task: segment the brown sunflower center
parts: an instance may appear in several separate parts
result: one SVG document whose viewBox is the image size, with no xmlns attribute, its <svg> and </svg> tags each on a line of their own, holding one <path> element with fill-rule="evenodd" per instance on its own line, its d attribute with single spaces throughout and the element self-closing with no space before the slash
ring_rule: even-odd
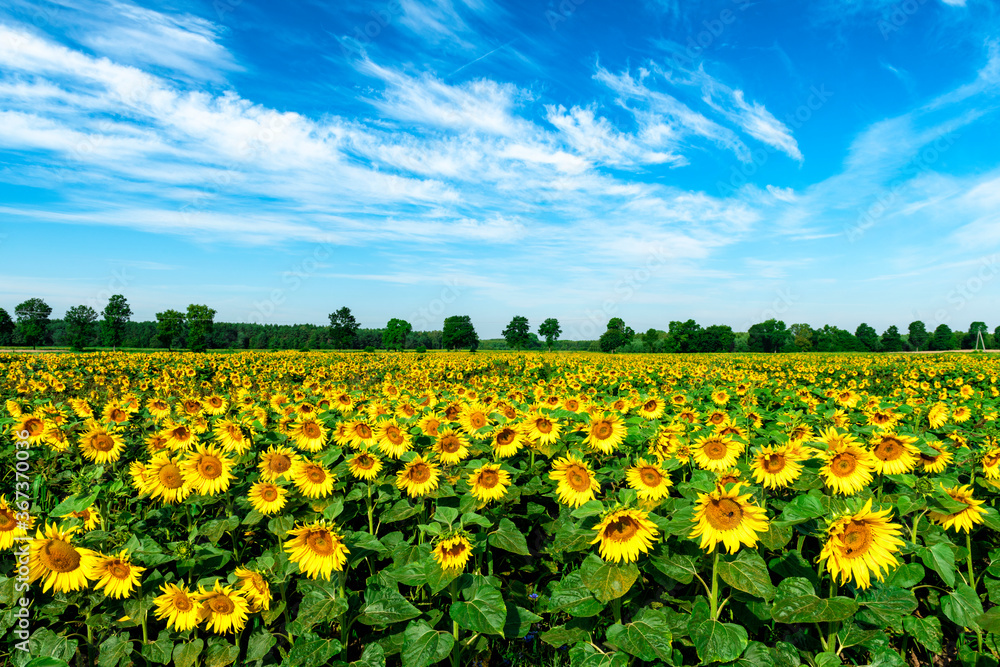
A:
<svg viewBox="0 0 1000 667">
<path fill-rule="evenodd" d="M 844 452 L 837 455 L 832 461 L 830 467 L 832 474 L 838 477 L 848 477 L 852 475 L 858 466 L 857 458 L 852 454 L 848 452 Z"/>
<path fill-rule="evenodd" d="M 715 412 L 710 416 L 709 421 L 714 424 L 719 424 L 724 422 L 726 418 L 722 413 Z"/>
<path fill-rule="evenodd" d="M 313 553 L 323 556 L 327 556 L 333 553 L 335 545 L 331 535 L 326 531 L 318 531 L 309 533 L 305 540 L 307 545 Z"/>
<path fill-rule="evenodd" d="M 351 405 L 351 399 L 347 394 L 342 394 L 337 397 L 336 401 L 342 405 L 348 406 Z"/>
<path fill-rule="evenodd" d="M 905 450 L 902 446 L 901 442 L 895 438 L 886 435 L 874 448 L 873 452 L 881 461 L 892 461 L 898 459 L 904 454 Z"/>
<path fill-rule="evenodd" d="M 538 418 L 535 422 L 535 429 L 539 432 L 543 434 L 548 434 L 552 432 L 553 426 L 552 422 L 545 418 Z"/>
<path fill-rule="evenodd" d="M 307 422 L 303 427 L 303 432 L 305 436 L 311 439 L 315 439 L 321 437 L 321 429 L 316 423 L 312 422 Z"/>
<path fill-rule="evenodd" d="M 593 437 L 599 440 L 605 440 L 610 438 L 613 434 L 613 428 L 610 422 L 606 420 L 600 420 L 593 425 L 591 429 L 591 433 Z"/>
<path fill-rule="evenodd" d="M 385 437 L 392 445 L 399 446 L 404 442 L 404 437 L 401 431 L 398 427 L 390 425 L 385 429 Z"/>
<path fill-rule="evenodd" d="M 782 471 L 786 466 L 786 459 L 783 454 L 773 453 L 763 459 L 763 467 L 765 471 L 771 474 L 776 474 Z"/>
<path fill-rule="evenodd" d="M 579 408 L 579 403 L 576 399 L 571 399 L 566 401 L 565 406 L 566 410 L 575 411 Z"/>
<path fill-rule="evenodd" d="M 314 484 L 321 484 L 325 481 L 327 476 L 325 471 L 321 467 L 314 465 L 308 465 L 305 470 L 305 475 L 310 482 Z"/>
<path fill-rule="evenodd" d="M 725 458 L 729 452 L 729 450 L 725 442 L 717 439 L 713 439 L 704 443 L 702 447 L 702 451 L 709 459 L 718 460 Z"/>
<path fill-rule="evenodd" d="M 486 425 L 487 421 L 485 416 L 482 412 L 478 412 L 478 411 L 471 414 L 469 418 L 470 423 L 474 429 L 479 429 Z"/>
<path fill-rule="evenodd" d="M 355 428 L 355 432 L 357 436 L 363 440 L 369 440 L 372 436 L 372 432 L 370 427 L 366 424 L 358 424 Z"/>
<path fill-rule="evenodd" d="M 619 542 L 627 542 L 638 533 L 640 526 L 638 522 L 632 517 L 625 515 L 615 519 L 608 524 L 603 533 L 603 537 L 608 540 Z"/>
<path fill-rule="evenodd" d="M 357 457 L 355 461 L 355 465 L 362 470 L 369 470 L 373 468 L 375 464 L 374 458 L 366 454 L 362 454 Z"/>
<path fill-rule="evenodd" d="M 185 593 L 179 591 L 174 594 L 172 601 L 173 607 L 180 612 L 186 612 L 191 610 L 193 606 L 192 602 Z"/>
<path fill-rule="evenodd" d="M 720 499 L 713 499 L 706 507 L 705 512 L 705 516 L 709 524 L 715 529 L 721 531 L 733 530 L 739 526 L 743 518 L 743 509 L 740 504 L 729 498 L 724 498 Z"/>
<path fill-rule="evenodd" d="M 207 605 L 213 614 L 230 615 L 235 611 L 236 607 L 233 601 L 227 595 L 216 595 L 209 600 Z"/>
<path fill-rule="evenodd" d="M 271 472 L 278 474 L 283 473 L 289 470 L 291 466 L 291 458 L 284 454 L 275 454 L 268 459 L 268 467 Z"/>
<path fill-rule="evenodd" d="M 262 488 L 264 489 L 261 492 L 261 497 L 264 501 L 269 502 L 273 502 L 277 500 L 279 495 L 276 488 L 272 486 Z"/>
<path fill-rule="evenodd" d="M 789 437 L 793 440 L 798 440 L 802 439 L 806 436 L 806 432 L 804 428 L 800 427 L 795 427 L 791 432 Z"/>
<path fill-rule="evenodd" d="M 201 409 L 201 404 L 197 401 L 185 401 L 183 405 L 186 412 L 190 414 L 197 414 Z"/>
<path fill-rule="evenodd" d="M 16 518 L 13 512 L 7 509 L 0 509 L 0 532 L 8 532 L 14 529 L 17 524 Z"/>
<path fill-rule="evenodd" d="M 494 488 L 499 482 L 499 474 L 496 470 L 488 469 L 481 472 L 478 479 L 478 485 L 483 488 L 488 489 Z"/>
<path fill-rule="evenodd" d="M 155 401 L 150 404 L 150 409 L 157 411 L 163 411 L 169 409 L 166 403 L 162 401 Z"/>
<path fill-rule="evenodd" d="M 658 403 L 654 400 L 650 400 L 643 404 L 643 410 L 647 412 L 653 412 L 657 409 Z"/>
<path fill-rule="evenodd" d="M 437 435 L 440 425 L 440 421 L 436 419 L 428 419 L 425 423 L 425 432 L 429 435 Z"/>
<path fill-rule="evenodd" d="M 566 480 L 569 486 L 574 490 L 578 492 L 583 492 L 589 490 L 591 486 L 591 481 L 590 474 L 586 469 L 579 465 L 573 464 L 566 469 Z"/>
<path fill-rule="evenodd" d="M 24 430 L 28 431 L 30 438 L 41 434 L 44 430 L 44 423 L 41 419 L 35 418 L 29 418 L 24 424 Z"/>
<path fill-rule="evenodd" d="M 42 564 L 49 570 L 63 573 L 76 571 L 80 565 L 81 555 L 72 545 L 65 541 L 57 539 L 51 539 L 41 549 L 39 555 Z"/>
<path fill-rule="evenodd" d="M 179 426 L 172 430 L 171 434 L 173 438 L 179 441 L 183 441 L 188 440 L 191 434 L 188 428 L 184 426 Z"/>
<path fill-rule="evenodd" d="M 852 521 L 845 529 L 842 537 L 842 541 L 844 545 L 844 555 L 851 558 L 855 558 L 863 556 L 869 549 L 873 540 L 873 534 L 868 524 L 862 521 Z"/>
<path fill-rule="evenodd" d="M 440 448 L 443 453 L 454 454 L 460 450 L 462 443 L 457 437 L 450 435 L 441 439 L 440 444 Z"/>
<path fill-rule="evenodd" d="M 421 462 L 417 462 L 410 467 L 407 472 L 407 477 L 412 483 L 421 484 L 427 482 L 431 476 L 431 468 L 425 463 Z"/>
<path fill-rule="evenodd" d="M 222 406 L 223 402 L 221 398 L 217 397 L 212 397 L 208 399 L 208 403 L 214 408 L 218 408 Z"/>
<path fill-rule="evenodd" d="M 125 580 L 129 578 L 131 574 L 131 570 L 128 564 L 120 561 L 116 561 L 108 566 L 107 570 L 111 575 L 113 577 L 120 580 Z"/>
<path fill-rule="evenodd" d="M 223 468 L 221 461 L 216 457 L 212 455 L 203 455 L 199 461 L 197 468 L 200 476 L 205 479 L 213 479 L 217 478 L 222 474 Z"/>
<path fill-rule="evenodd" d="M 658 487 L 662 480 L 662 475 L 654 468 L 650 466 L 640 468 L 639 475 L 642 483 L 650 487 Z"/>
<path fill-rule="evenodd" d="M 460 542 L 450 547 L 444 548 L 443 551 L 444 555 L 450 558 L 456 558 L 462 555 L 466 551 L 466 546 L 464 542 Z"/>
<path fill-rule="evenodd" d="M 173 463 L 167 463 L 161 467 L 158 473 L 158 478 L 161 484 L 168 489 L 175 489 L 180 488 L 183 484 L 183 479 L 179 467 Z"/>
<path fill-rule="evenodd" d="M 112 421 L 119 423 L 126 421 L 128 419 L 128 415 L 122 410 L 115 408 L 110 412 L 109 417 Z"/>
<path fill-rule="evenodd" d="M 507 446 L 512 444 L 516 439 L 516 431 L 509 428 L 505 428 L 497 434 L 496 441 L 499 446 Z"/>
<path fill-rule="evenodd" d="M 102 452 L 108 452 L 113 450 L 115 446 L 114 440 L 107 434 L 100 433 L 92 436 L 90 443 L 93 448 Z"/>
</svg>

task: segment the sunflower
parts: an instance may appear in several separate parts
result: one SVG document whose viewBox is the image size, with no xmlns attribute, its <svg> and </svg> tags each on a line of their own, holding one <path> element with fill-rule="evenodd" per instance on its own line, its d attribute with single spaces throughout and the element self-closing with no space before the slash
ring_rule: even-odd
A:
<svg viewBox="0 0 1000 667">
<path fill-rule="evenodd" d="M 923 471 L 929 473 L 938 473 L 944 471 L 953 459 L 953 456 L 951 452 L 938 446 L 928 441 L 927 446 L 939 453 L 935 455 L 927 454 L 923 452 L 919 452 L 919 460 L 922 466 Z M 997 456 L 997 463 L 1000 463 L 1000 456 Z"/>
<path fill-rule="evenodd" d="M 123 549 L 118 555 L 106 556 L 99 555 L 90 563 L 87 573 L 88 578 L 96 581 L 94 587 L 98 590 L 103 589 L 105 595 L 116 599 L 128 597 L 134 588 L 139 585 L 140 574 L 147 569 L 132 564 L 127 550 Z"/>
<path fill-rule="evenodd" d="M 449 428 L 441 431 L 437 437 L 432 449 L 442 463 L 447 464 L 454 464 L 463 460 L 469 456 L 469 443 L 463 434 L 456 432 Z"/>
<path fill-rule="evenodd" d="M 181 467 L 181 461 L 177 458 L 172 458 L 166 451 L 154 456 L 146 466 L 145 474 L 146 484 L 143 490 L 154 498 L 160 498 L 164 503 L 171 504 L 184 500 L 191 492 L 191 487 L 185 481 Z"/>
<path fill-rule="evenodd" d="M 523 433 L 519 427 L 511 424 L 498 426 L 492 433 L 492 445 L 495 455 L 499 458 L 508 458 L 516 454 L 524 445 L 524 437 Z"/>
<path fill-rule="evenodd" d="M 936 403 L 929 409 L 927 416 L 930 428 L 935 429 L 939 428 L 947 422 L 949 415 L 947 407 L 942 403 Z"/>
<path fill-rule="evenodd" d="M 943 514 L 931 511 L 929 515 L 932 520 L 941 525 L 946 529 L 953 529 L 957 532 L 964 531 L 971 532 L 972 527 L 977 524 L 983 523 L 986 512 L 981 506 L 985 501 L 972 499 L 972 487 L 968 485 L 954 487 L 942 487 L 952 500 L 967 507 L 959 512 L 948 514 Z"/>
<path fill-rule="evenodd" d="M 64 430 L 55 424 L 51 424 L 45 431 L 42 442 L 49 446 L 56 451 L 65 451 L 69 449 L 70 443 Z"/>
<path fill-rule="evenodd" d="M 790 447 L 786 446 L 766 446 L 758 449 L 751 461 L 751 471 L 755 481 L 762 484 L 766 488 L 775 489 L 784 488 L 795 482 L 802 473 L 802 464 L 799 458 L 789 453 Z"/>
<path fill-rule="evenodd" d="M 151 456 L 168 449 L 168 441 L 162 434 L 153 432 L 145 440 L 146 450 Z"/>
<path fill-rule="evenodd" d="M 104 464 L 117 461 L 120 457 L 124 448 L 124 441 L 122 435 L 115 431 L 109 431 L 95 421 L 91 420 L 86 424 L 87 429 L 80 438 L 80 447 L 81 453 L 85 458 L 98 464 Z"/>
<path fill-rule="evenodd" d="M 438 468 L 434 464 L 424 460 L 422 456 L 418 455 L 405 465 L 404 469 L 397 472 L 396 487 L 404 491 L 411 497 L 417 497 L 422 496 L 438 488 L 439 478 Z"/>
<path fill-rule="evenodd" d="M 897 537 L 902 527 L 889 521 L 890 510 L 871 511 L 872 502 L 870 498 L 860 512 L 843 516 L 833 521 L 827 530 L 827 538 L 820 555 L 820 560 L 826 560 L 826 568 L 835 579 L 839 576 L 841 584 L 854 581 L 859 588 L 864 589 L 870 587 L 870 576 L 873 572 L 878 582 L 883 580 L 883 570 L 887 572 L 899 562 L 893 556 L 904 543 Z"/>
<path fill-rule="evenodd" d="M 449 570 L 460 570 L 464 568 L 472 553 L 472 546 L 467 533 L 463 532 L 453 533 L 438 540 L 435 545 L 432 552 L 434 558 L 442 569 Z"/>
<path fill-rule="evenodd" d="M 245 596 L 250 605 L 250 611 L 254 613 L 270 609 L 271 595 L 269 584 L 262 574 L 254 570 L 242 567 L 238 567 L 235 571 L 235 575 L 239 580 L 238 591 Z"/>
<path fill-rule="evenodd" d="M 642 417 L 648 420 L 658 420 L 663 414 L 666 406 L 664 401 L 656 397 L 651 397 L 639 406 L 637 413 Z"/>
<path fill-rule="evenodd" d="M 901 474 L 911 471 L 915 466 L 918 460 L 919 451 L 913 445 L 917 439 L 913 437 L 905 436 L 894 433 L 885 433 L 876 436 L 871 440 L 874 469 L 876 473 L 886 475 Z"/>
<path fill-rule="evenodd" d="M 611 413 L 603 413 L 599 416 L 592 415 L 586 429 L 588 434 L 584 441 L 585 444 L 605 454 L 609 454 L 619 448 L 627 434 L 627 428 L 618 415 Z"/>
<path fill-rule="evenodd" d="M 18 420 L 13 429 L 13 433 L 27 432 L 27 440 L 31 445 L 40 444 L 44 436 L 47 426 L 43 418 L 38 415 L 29 413 L 27 414 L 20 414 L 16 419 Z M 8 411 L 10 406 L 11 401 L 8 401 Z"/>
<path fill-rule="evenodd" d="M 294 443 L 298 448 L 308 452 L 317 452 L 323 449 L 326 443 L 328 432 L 325 426 L 315 418 L 310 417 L 308 418 L 302 418 L 294 424 L 289 433 Z"/>
<path fill-rule="evenodd" d="M 418 422 L 418 426 L 424 434 L 429 437 L 438 437 L 441 428 L 443 424 L 441 415 L 434 413 L 423 415 Z"/>
<path fill-rule="evenodd" d="M 727 403 L 730 397 L 728 393 L 724 390 L 717 390 L 711 394 L 712 401 L 718 405 L 723 405 Z"/>
<path fill-rule="evenodd" d="M 299 455 L 290 448 L 279 446 L 273 446 L 261 454 L 261 460 L 258 465 L 261 475 L 261 479 L 268 481 L 275 482 L 288 475 L 295 464 L 301 460 Z"/>
<path fill-rule="evenodd" d="M 161 434 L 167 441 L 168 446 L 177 451 L 189 450 L 197 440 L 197 436 L 194 430 L 189 426 L 185 424 L 178 424 L 168 422 Z"/>
<path fill-rule="evenodd" d="M 24 523 L 17 520 L 17 515 L 13 508 L 11 508 L 4 495 L 0 495 L 0 550 L 4 550 L 12 548 L 17 538 L 22 538 L 28 536 L 27 527 Z"/>
<path fill-rule="evenodd" d="M 235 419 L 223 419 L 216 422 L 213 432 L 214 437 L 225 452 L 232 452 L 241 455 L 250 449 L 251 443 L 249 439 L 244 433 L 245 425 Z"/>
<path fill-rule="evenodd" d="M 730 438 L 717 435 L 712 435 L 699 438 L 693 443 L 694 457 L 695 462 L 700 468 L 715 472 L 722 472 L 735 467 L 738 457 L 742 454 L 744 447 L 741 443 Z"/>
<path fill-rule="evenodd" d="M 500 464 L 487 464 L 478 468 L 470 475 L 468 480 L 473 496 L 482 502 L 487 503 L 502 498 L 506 493 L 511 483 L 511 477 L 506 471 L 502 470 Z"/>
<path fill-rule="evenodd" d="M 695 507 L 696 512 L 692 521 L 697 524 L 690 535 L 691 538 L 701 537 L 700 547 L 708 552 L 714 550 L 719 542 L 723 543 L 730 554 L 735 553 L 742 544 L 752 548 L 757 544 L 758 534 L 767 532 L 769 527 L 765 511 L 751 502 L 751 494 L 740 495 L 741 483 L 737 483 L 726 489 L 717 487 L 712 493 L 700 494 Z"/>
<path fill-rule="evenodd" d="M 299 569 L 311 578 L 316 579 L 321 576 L 328 581 L 332 571 L 342 571 L 350 552 L 344 544 L 342 537 L 334 524 L 325 520 L 318 520 L 289 531 L 288 535 L 293 537 L 284 543 L 283 548 L 289 555 L 289 560 L 299 564 Z"/>
<path fill-rule="evenodd" d="M 43 593 L 51 589 L 56 592 L 70 592 L 87 587 L 88 583 L 90 567 L 101 556 L 92 550 L 76 547 L 72 543 L 73 534 L 79 527 L 58 527 L 54 524 L 46 524 L 44 534 L 41 528 L 37 529 L 35 539 L 30 542 L 29 569 L 29 581 L 33 582 L 39 579 L 43 579 Z"/>
<path fill-rule="evenodd" d="M 182 585 L 168 584 L 161 586 L 162 594 L 153 600 L 157 608 L 155 613 L 157 620 L 167 619 L 167 627 L 182 632 L 192 629 L 200 623 L 202 606 L 188 588 Z"/>
<path fill-rule="evenodd" d="M 80 519 L 83 523 L 83 530 L 90 531 L 95 529 L 101 524 L 101 517 L 97 507 L 92 507 L 62 515 L 58 518 L 75 518 Z"/>
<path fill-rule="evenodd" d="M 819 470 L 820 474 L 825 478 L 827 485 L 836 493 L 847 495 L 853 495 L 866 487 L 873 480 L 874 458 L 861 444 L 847 435 L 841 443 L 834 446 L 823 454 L 826 462 Z"/>
<path fill-rule="evenodd" d="M 461 425 L 469 434 L 475 434 L 493 423 L 489 415 L 489 411 L 486 406 L 476 403 L 465 405 L 458 418 Z"/>
<path fill-rule="evenodd" d="M 103 421 L 113 422 L 117 425 L 127 422 L 131 415 L 125 410 L 115 401 L 110 401 L 105 407 L 102 413 Z"/>
<path fill-rule="evenodd" d="M 304 496 L 311 498 L 320 498 L 330 495 L 333 491 L 333 487 L 336 480 L 334 475 L 319 461 L 300 460 L 292 467 L 291 478 L 295 485 Z"/>
<path fill-rule="evenodd" d="M 669 487 L 673 485 L 667 473 L 657 464 L 647 462 L 644 458 L 639 458 L 635 465 L 627 469 L 626 477 L 629 487 L 637 491 L 638 498 L 643 501 L 656 502 L 669 495 Z"/>
<path fill-rule="evenodd" d="M 528 439 L 533 441 L 542 446 L 548 445 L 557 441 L 561 434 L 561 426 L 558 420 L 536 412 L 532 412 L 528 416 L 524 425 Z"/>
<path fill-rule="evenodd" d="M 388 456 L 396 460 L 412 448 L 412 438 L 401 425 L 397 422 L 395 418 L 379 422 L 376 432 L 376 438 L 378 449 Z"/>
<path fill-rule="evenodd" d="M 972 414 L 970 409 L 965 406 L 960 406 L 955 408 L 952 414 L 952 419 L 956 424 L 963 423 L 969 419 Z"/>
<path fill-rule="evenodd" d="M 266 515 L 277 514 L 285 506 L 286 502 L 287 491 L 283 488 L 271 482 L 265 482 L 259 481 L 252 485 L 248 493 L 248 498 L 251 506 L 261 514 Z"/>
<path fill-rule="evenodd" d="M 200 620 L 206 620 L 208 628 L 217 634 L 224 634 L 241 631 L 245 626 L 249 611 L 249 602 L 240 592 L 234 591 L 231 586 L 223 586 L 218 579 L 212 590 L 207 591 L 199 587 L 199 591 L 194 597 L 201 603 Z"/>
<path fill-rule="evenodd" d="M 228 489 L 235 476 L 231 472 L 233 461 L 226 456 L 222 451 L 213 445 L 206 446 L 198 445 L 195 452 L 184 459 L 181 464 L 181 469 L 186 483 L 194 490 L 203 495 L 215 495 Z"/>
<path fill-rule="evenodd" d="M 719 410 L 711 411 L 706 418 L 706 423 L 715 427 L 717 432 L 728 425 L 730 421 L 730 417 L 726 412 Z"/>
<path fill-rule="evenodd" d="M 550 479 L 558 483 L 556 490 L 560 502 L 573 507 L 578 507 L 590 500 L 594 499 L 596 492 L 600 491 L 600 484 L 585 462 L 581 459 L 570 454 L 565 457 L 555 460 L 553 464 L 553 469 L 549 474 Z"/>
<path fill-rule="evenodd" d="M 222 397 L 213 394 L 205 399 L 204 404 L 204 411 L 210 415 L 215 416 L 221 415 L 225 413 L 229 406 L 228 402 Z"/>
<path fill-rule="evenodd" d="M 380 458 L 371 452 L 364 451 L 356 453 L 349 461 L 348 464 L 349 472 L 356 478 L 371 482 L 379 475 L 383 468 L 383 464 Z"/>
<path fill-rule="evenodd" d="M 636 562 L 640 554 L 648 552 L 658 534 L 657 528 L 648 518 L 648 512 L 625 508 L 606 513 L 594 528 L 597 534 L 591 544 L 600 543 L 599 549 L 601 557 L 606 561 L 625 562 Z"/>
</svg>

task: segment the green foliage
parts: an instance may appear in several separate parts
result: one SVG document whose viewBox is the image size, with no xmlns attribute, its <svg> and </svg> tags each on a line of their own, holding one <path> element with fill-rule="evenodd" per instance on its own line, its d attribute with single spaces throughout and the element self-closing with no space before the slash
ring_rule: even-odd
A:
<svg viewBox="0 0 1000 667">
<path fill-rule="evenodd" d="M 109 301 L 103 311 L 103 318 L 101 327 L 104 344 L 116 348 L 122 344 L 124 337 L 126 323 L 130 320 L 132 313 L 131 309 L 123 295 L 117 294 L 110 297 Z"/>
<path fill-rule="evenodd" d="M 748 345 L 749 351 L 771 353 L 780 351 L 785 347 L 789 339 L 789 333 L 784 322 L 773 318 L 760 323 L 752 325 L 748 331 L 749 336 Z"/>
<path fill-rule="evenodd" d="M 545 338 L 548 350 L 551 351 L 554 343 L 562 333 L 558 320 L 555 318 L 547 318 L 539 327 L 538 334 Z"/>
<path fill-rule="evenodd" d="M 15 329 L 15 325 L 12 318 L 6 310 L 0 307 L 0 345 L 5 346 L 13 344 L 13 336 Z"/>
<path fill-rule="evenodd" d="M 914 321 L 909 324 L 908 329 L 908 343 L 917 351 L 924 349 L 930 337 L 926 329 L 924 322 L 920 321 Z"/>
<path fill-rule="evenodd" d="M 68 331 L 68 340 L 73 350 L 80 351 L 85 347 L 92 336 L 92 331 L 98 315 L 90 306 L 80 305 L 69 309 L 64 318 Z"/>
<path fill-rule="evenodd" d="M 946 324 L 942 323 L 936 327 L 930 342 L 930 350 L 943 351 L 955 349 L 955 346 L 952 329 Z"/>
<path fill-rule="evenodd" d="M 502 333 L 509 347 L 518 350 L 528 346 L 530 341 L 529 332 L 529 324 L 528 319 L 522 316 L 514 316 Z"/>
<path fill-rule="evenodd" d="M 15 309 L 15 314 L 17 322 L 17 329 L 21 339 L 25 345 L 35 347 L 46 344 L 49 338 L 48 333 L 49 320 L 52 310 L 41 298 L 31 298 L 18 305 Z"/>
<path fill-rule="evenodd" d="M 392 318 L 387 324 L 382 336 L 382 341 L 384 349 L 392 349 L 401 350 L 405 348 L 406 338 L 408 334 L 412 332 L 412 325 L 404 320 L 396 318 Z"/>
<path fill-rule="evenodd" d="M 360 326 L 348 307 L 343 307 L 329 315 L 330 326 L 329 330 L 332 346 L 336 349 L 353 349 L 357 346 L 358 334 Z"/>
<path fill-rule="evenodd" d="M 442 347 L 445 349 L 451 349 L 468 348 L 473 351 L 479 346 L 479 338 L 472 324 L 470 316 L 451 316 L 445 319 L 442 332 Z"/>
<path fill-rule="evenodd" d="M 211 337 L 216 310 L 212 309 L 205 305 L 192 304 L 188 306 L 186 318 L 189 329 L 188 334 L 188 348 L 194 352 L 205 352 L 211 344 Z"/>
<path fill-rule="evenodd" d="M 181 336 L 183 336 L 185 315 L 177 310 L 169 309 L 160 313 L 156 313 L 157 323 L 157 331 L 156 336 L 161 346 L 171 350 Z"/>
</svg>

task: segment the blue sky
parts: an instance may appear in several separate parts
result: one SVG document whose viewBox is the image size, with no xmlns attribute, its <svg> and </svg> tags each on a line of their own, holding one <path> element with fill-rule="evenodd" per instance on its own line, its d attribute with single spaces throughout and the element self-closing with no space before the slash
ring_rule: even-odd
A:
<svg viewBox="0 0 1000 667">
<path fill-rule="evenodd" d="M 439 328 L 446 315 L 470 314 L 482 337 L 496 337 L 513 315 L 561 320 L 565 338 L 595 338 L 615 315 L 639 331 L 689 318 L 743 329 L 768 317 L 853 329 L 864 320 L 879 330 L 919 319 L 964 330 L 973 319 L 1000 325 L 1000 10 L 992 0 L 640 1 L 585 0 L 498 2 L 492 0 L 285 2 L 242 0 L 157 3 L 7 0 L 0 16 L 0 308 L 40 295 L 61 314 L 83 302 L 101 309 L 110 294 L 125 293 L 137 319 L 151 319 L 158 310 L 206 302 L 225 321 L 325 323 L 327 314 L 347 304 L 365 327 L 402 316 L 419 329 Z"/>
</svg>

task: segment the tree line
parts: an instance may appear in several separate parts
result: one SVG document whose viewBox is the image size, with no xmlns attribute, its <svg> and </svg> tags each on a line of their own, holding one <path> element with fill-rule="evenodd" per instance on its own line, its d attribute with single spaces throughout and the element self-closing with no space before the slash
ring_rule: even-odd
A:
<svg viewBox="0 0 1000 667">
<path fill-rule="evenodd" d="M 200 351 L 210 349 L 362 349 L 366 350 L 441 349 L 581 350 L 628 353 L 804 352 L 886 352 L 971 349 L 978 345 L 992 348 L 1000 344 L 1000 325 L 991 334 L 983 321 L 972 322 L 967 331 L 953 331 L 943 322 L 930 332 L 922 321 L 911 322 L 904 334 L 893 324 L 881 334 L 864 322 L 853 333 L 828 324 L 818 329 L 803 323 L 788 325 L 774 318 L 751 326 L 747 332 L 736 332 L 728 325 L 703 326 L 692 320 L 670 322 L 666 331 L 652 328 L 639 335 L 620 318 L 612 318 L 598 341 L 559 341 L 562 331 L 557 318 L 546 318 L 533 333 L 527 317 L 514 315 L 499 339 L 480 340 L 469 315 L 445 317 L 441 331 L 414 331 L 410 322 L 392 317 L 383 328 L 362 328 L 347 306 L 329 314 L 329 326 L 310 324 L 291 325 L 214 322 L 216 310 L 201 304 L 190 304 L 185 311 L 169 309 L 156 314 L 156 321 L 131 322 L 132 311 L 125 297 L 121 294 L 112 296 L 99 315 L 90 305 L 70 307 L 62 319 L 51 319 L 52 309 L 40 297 L 26 300 L 14 309 L 15 318 L 0 307 L 0 346 L 67 346 L 77 350 L 95 347 L 185 349 Z"/>
</svg>

